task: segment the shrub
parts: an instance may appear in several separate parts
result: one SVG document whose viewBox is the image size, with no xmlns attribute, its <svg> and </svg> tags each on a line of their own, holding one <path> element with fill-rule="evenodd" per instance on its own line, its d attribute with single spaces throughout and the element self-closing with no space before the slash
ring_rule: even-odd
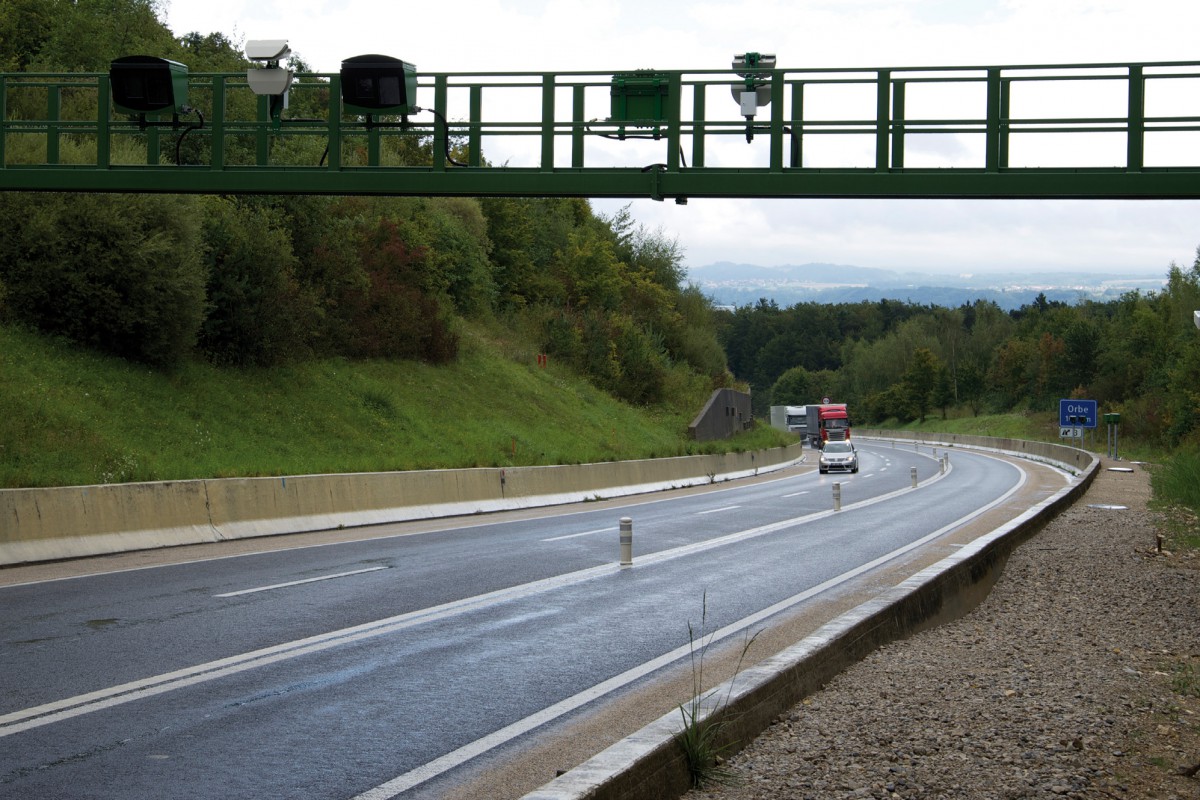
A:
<svg viewBox="0 0 1200 800">
<path fill-rule="evenodd" d="M 242 365 L 270 366 L 309 354 L 318 318 L 316 305 L 300 288 L 295 277 L 296 260 L 293 256 L 289 236 L 278 213 L 253 201 L 212 197 L 207 204 L 204 224 L 209 310 L 200 332 L 200 348 L 216 363 Z"/>
<path fill-rule="evenodd" d="M 176 365 L 191 353 L 204 312 L 204 270 L 200 256 L 199 216 L 193 198 L 160 195 L 28 194 L 0 194 L 0 279 L 8 288 L 8 304 L 15 317 L 37 328 L 125 357 L 161 366 Z"/>
</svg>

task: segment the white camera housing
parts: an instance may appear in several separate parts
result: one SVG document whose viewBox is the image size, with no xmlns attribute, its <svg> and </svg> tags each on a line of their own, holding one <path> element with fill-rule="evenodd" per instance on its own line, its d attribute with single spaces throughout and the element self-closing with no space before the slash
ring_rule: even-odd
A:
<svg viewBox="0 0 1200 800">
<path fill-rule="evenodd" d="M 287 39 L 273 39 L 269 40 L 248 40 L 245 45 L 245 54 L 248 59 L 258 61 L 276 62 L 290 55 L 291 51 Z"/>
<path fill-rule="evenodd" d="M 746 79 L 745 82 L 736 83 L 731 86 L 731 92 L 735 101 L 739 104 L 740 112 L 743 116 L 751 117 L 755 115 L 758 108 L 768 105 L 771 97 L 770 72 L 776 65 L 776 56 L 772 54 L 756 54 L 744 53 L 733 56 L 732 68 L 736 74 Z"/>
<path fill-rule="evenodd" d="M 286 108 L 286 94 L 293 81 L 294 71 L 280 66 L 279 62 L 292 53 L 286 39 L 270 39 L 268 40 L 248 40 L 245 45 L 245 54 L 248 59 L 265 63 L 265 67 L 248 69 L 246 74 L 248 85 L 255 95 L 283 96 Z"/>
<path fill-rule="evenodd" d="M 291 70 L 279 68 L 264 68 L 247 70 L 247 81 L 251 90 L 257 95 L 267 95 L 274 96 L 286 94 L 291 85 L 294 75 Z"/>
</svg>

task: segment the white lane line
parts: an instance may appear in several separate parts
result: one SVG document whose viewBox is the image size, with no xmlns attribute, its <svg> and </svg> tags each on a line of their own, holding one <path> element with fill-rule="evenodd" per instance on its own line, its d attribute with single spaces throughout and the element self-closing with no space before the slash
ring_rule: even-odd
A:
<svg viewBox="0 0 1200 800">
<path fill-rule="evenodd" d="M 606 533 L 619 532 L 619 528 L 614 526 L 582 532 L 573 534 L 565 535 L 540 540 L 546 542 L 551 542 L 580 537 L 602 533 Z"/>
<path fill-rule="evenodd" d="M 697 515 L 704 515 L 718 513 L 737 509 L 741 507 L 740 505 L 733 505 L 729 506 L 697 512 Z"/>
<path fill-rule="evenodd" d="M 582 583 L 621 570 L 620 564 L 612 563 L 577 571 L 363 624 L 257 650 L 0 715 L 0 738 L 38 727 L 152 696 L 350 643 L 385 635 L 433 621 L 440 620 L 566 586 Z M 640 557 L 633 568 L 641 568 L 810 523 L 857 508 L 870 506 L 913 491 L 906 488 L 844 506 L 841 512 L 828 510 L 783 520 L 719 537 Z M 922 485 L 933 484 L 951 474 L 952 468 L 945 473 L 935 476 Z M 992 506 L 988 506 L 948 527 L 963 523 Z"/>
<path fill-rule="evenodd" d="M 783 495 L 782 498 L 786 499 L 808 494 L 810 490 L 806 490 Z"/>
<path fill-rule="evenodd" d="M 521 597 L 584 581 L 621 568 L 615 563 L 591 568 L 387 618 L 245 653 L 6 714 L 0 716 L 0 738 L 23 731 L 169 691 L 346 644 L 384 635 Z"/>
<path fill-rule="evenodd" d="M 695 642 L 668 652 L 457 749 L 357 796 L 351 800 L 388 800 L 422 783 L 438 776 L 482 754 L 629 684 L 695 652 Z M 992 503 L 921 538 L 755 613 L 703 637 L 701 646 L 706 647 L 713 641 L 720 641 L 742 632 L 777 614 L 875 568 L 940 536 L 1007 500 L 1026 482 L 1027 472 L 1018 468 L 1021 475 L 1018 485 Z"/>
<path fill-rule="evenodd" d="M 242 590 L 214 595 L 219 598 L 225 598 L 311 583 L 388 569 L 387 565 L 374 567 L 305 579 Z"/>
</svg>

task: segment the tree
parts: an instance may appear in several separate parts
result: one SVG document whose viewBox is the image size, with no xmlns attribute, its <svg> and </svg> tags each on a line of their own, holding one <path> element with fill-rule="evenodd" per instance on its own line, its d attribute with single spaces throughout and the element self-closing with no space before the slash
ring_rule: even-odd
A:
<svg viewBox="0 0 1200 800">
<path fill-rule="evenodd" d="M 914 353 L 902 381 L 902 395 L 920 422 L 924 423 L 929 409 L 935 403 L 935 390 L 938 384 L 939 373 L 944 371 L 944 367 L 929 348 L 919 348 Z"/>
<path fill-rule="evenodd" d="M 62 3 L 54 0 L 0 0 L 0 72 L 15 72 L 26 71 L 42 49 L 50 35 L 58 15 L 63 14 Z"/>
<path fill-rule="evenodd" d="M 160 19 L 161 10 L 159 0 L 58 0 L 51 3 L 54 8 L 47 34 L 28 66 L 45 71 L 106 71 L 113 58 L 143 53 L 175 57 L 180 49 L 172 33 Z"/>
<path fill-rule="evenodd" d="M 798 366 L 787 370 L 777 379 L 770 391 L 770 399 L 771 405 L 802 405 L 815 402 L 817 392 L 814 387 L 812 377 L 805 368 Z"/>
</svg>

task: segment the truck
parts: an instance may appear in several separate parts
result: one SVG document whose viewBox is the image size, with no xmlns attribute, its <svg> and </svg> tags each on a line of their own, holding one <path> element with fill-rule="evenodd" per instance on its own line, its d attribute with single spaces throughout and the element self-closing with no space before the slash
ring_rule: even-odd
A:
<svg viewBox="0 0 1200 800">
<path fill-rule="evenodd" d="M 806 415 L 807 411 L 806 406 L 791 406 L 782 405 L 770 407 L 770 423 L 773 428 L 797 434 L 803 437 L 807 435 Z"/>
<path fill-rule="evenodd" d="M 806 434 L 809 445 L 814 448 L 822 448 L 827 441 L 843 441 L 851 439 L 851 424 L 846 404 L 818 404 L 806 406 Z"/>
</svg>

